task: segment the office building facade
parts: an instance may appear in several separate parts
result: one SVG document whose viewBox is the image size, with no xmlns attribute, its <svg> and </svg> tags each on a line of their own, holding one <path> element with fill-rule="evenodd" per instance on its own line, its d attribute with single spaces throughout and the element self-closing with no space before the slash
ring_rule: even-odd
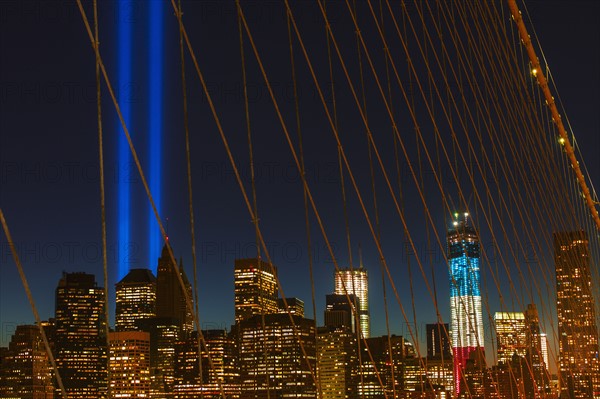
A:
<svg viewBox="0 0 600 399">
<path fill-rule="evenodd" d="M 82 273 L 64 273 L 56 289 L 55 325 L 54 340 L 56 363 L 69 399 L 97 399 L 105 397 L 107 388 L 107 345 L 105 313 L 105 300 L 104 289 L 98 286 L 93 275 Z"/>
<path fill-rule="evenodd" d="M 278 301 L 277 269 L 268 263 L 259 259 L 236 259 L 234 265 L 234 293 L 235 321 L 239 322 L 257 315 L 275 314 L 279 312 Z"/>
<path fill-rule="evenodd" d="M 142 331 L 123 331 L 109 333 L 109 368 L 111 397 L 116 398 L 130 398 L 137 399 L 150 398 L 151 379 L 150 370 L 150 334 Z"/>
<path fill-rule="evenodd" d="M 151 318 L 156 316 L 156 278 L 149 269 L 132 269 L 123 279 L 116 284 L 115 331 L 127 331 L 136 330 L 136 320 Z"/>
<path fill-rule="evenodd" d="M 559 371 L 561 399 L 572 399 L 595 398 L 600 397 L 600 366 L 598 356 L 598 332 L 596 322 L 595 304 L 592 294 L 592 279 L 590 265 L 589 243 L 587 235 L 584 231 L 554 232 L 554 255 L 556 275 L 557 309 L 559 345 Z"/>
</svg>

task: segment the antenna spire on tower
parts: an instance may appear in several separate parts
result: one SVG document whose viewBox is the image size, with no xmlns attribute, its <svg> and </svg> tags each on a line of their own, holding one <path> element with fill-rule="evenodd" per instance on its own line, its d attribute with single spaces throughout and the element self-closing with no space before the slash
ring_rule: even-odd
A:
<svg viewBox="0 0 600 399">
<path fill-rule="evenodd" d="M 362 269 L 363 267 L 362 254 L 362 250 L 360 242 L 358 246 L 359 256 L 359 268 Z"/>
<path fill-rule="evenodd" d="M 169 219 L 170 218 L 166 217 L 166 240 L 168 243 L 169 239 Z"/>
</svg>

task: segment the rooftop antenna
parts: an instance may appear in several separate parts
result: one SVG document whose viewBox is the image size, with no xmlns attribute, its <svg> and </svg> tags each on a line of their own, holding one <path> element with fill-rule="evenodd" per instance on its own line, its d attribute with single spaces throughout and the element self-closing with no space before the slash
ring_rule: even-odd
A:
<svg viewBox="0 0 600 399">
<path fill-rule="evenodd" d="M 362 250 L 360 242 L 358 246 L 359 254 L 359 269 L 362 269 L 363 267 L 362 254 Z"/>
<path fill-rule="evenodd" d="M 168 243 L 169 239 L 169 217 L 166 217 L 166 240 Z"/>
<path fill-rule="evenodd" d="M 472 199 L 473 195 L 473 193 L 470 194 L 472 195 L 470 195 L 465 208 L 465 224 L 466 224 L 468 216 L 470 216 L 469 213 L 467 213 L 468 208 L 469 210 L 469 205 Z"/>
</svg>

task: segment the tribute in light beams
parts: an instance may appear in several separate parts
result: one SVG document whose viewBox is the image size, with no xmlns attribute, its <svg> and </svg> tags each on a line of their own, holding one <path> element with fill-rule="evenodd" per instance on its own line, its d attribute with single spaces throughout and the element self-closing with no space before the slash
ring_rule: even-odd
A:
<svg viewBox="0 0 600 399">
<path fill-rule="evenodd" d="M 149 7 L 149 58 L 148 62 L 149 68 L 149 107 L 148 111 L 149 131 L 149 184 L 152 195 L 159 214 L 161 214 L 161 168 L 162 110 L 163 38 L 163 6 L 167 3 L 155 0 L 148 3 Z M 148 242 L 149 250 L 148 257 L 150 265 L 155 265 L 160 253 L 161 243 L 161 236 L 157 221 L 151 205 L 149 211 Z"/>
<path fill-rule="evenodd" d="M 122 279 L 128 272 L 129 266 L 129 258 L 131 246 L 130 241 L 130 179 L 132 175 L 130 149 L 121 125 L 118 121 L 118 166 L 119 170 L 118 191 L 118 280 Z M 132 23 L 126 16 L 130 15 L 133 5 L 131 1 L 124 0 L 118 2 L 118 62 L 118 101 L 123 118 L 131 133 L 131 115 L 132 84 L 131 79 L 132 73 Z"/>
</svg>

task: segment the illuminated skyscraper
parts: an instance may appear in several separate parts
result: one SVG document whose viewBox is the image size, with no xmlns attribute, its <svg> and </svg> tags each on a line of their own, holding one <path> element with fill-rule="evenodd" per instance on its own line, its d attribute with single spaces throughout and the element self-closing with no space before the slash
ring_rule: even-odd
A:
<svg viewBox="0 0 600 399">
<path fill-rule="evenodd" d="M 317 366 L 318 378 L 322 399 L 346 399 L 358 397 L 357 391 L 358 389 L 358 363 L 356 334 L 351 331 L 349 327 L 333 326 L 318 327 L 317 346 L 317 357 L 318 361 Z"/>
<path fill-rule="evenodd" d="M 368 276 L 367 271 L 361 266 L 357 269 L 340 269 L 335 272 L 335 294 L 344 296 L 354 294 L 358 302 L 358 307 L 359 323 L 361 332 L 364 338 L 370 338 L 370 319 L 368 293 Z"/>
<path fill-rule="evenodd" d="M 498 363 L 509 364 L 512 360 L 514 355 L 524 358 L 528 347 L 526 341 L 527 336 L 526 331 L 525 315 L 521 312 L 495 312 L 494 319 L 496 333 L 497 349 L 497 359 Z"/>
<path fill-rule="evenodd" d="M 54 399 L 54 389 L 49 361 L 38 326 L 33 325 L 18 325 L 7 348 L 0 348 L 0 368 L 0 398 L 47 399 Z"/>
<path fill-rule="evenodd" d="M 316 389 L 312 373 L 316 373 L 316 346 L 314 321 L 292 314 L 293 326 L 290 320 L 290 314 L 276 314 L 256 315 L 237 323 L 238 354 L 242 399 L 291 398 L 316 398 Z"/>
<path fill-rule="evenodd" d="M 290 297 L 285 299 L 288 306 L 287 310 L 283 298 L 278 298 L 278 311 L 281 313 L 291 313 L 299 316 L 304 317 L 304 301 L 298 298 Z"/>
<path fill-rule="evenodd" d="M 168 318 L 175 319 L 178 323 L 184 336 L 190 333 L 194 327 L 192 310 L 187 306 L 186 295 L 192 302 L 192 290 L 181 261 L 179 266 L 176 264 L 172 265 L 168 249 L 169 242 L 164 245 L 161 256 L 158 261 L 156 285 L 156 316 L 160 318 Z M 179 273 L 183 281 L 185 288 L 185 292 L 182 288 L 177 273 Z"/>
<path fill-rule="evenodd" d="M 150 374 L 150 334 L 142 331 L 109 332 L 109 357 L 110 385 L 112 397 L 117 398 L 149 398 L 151 381 Z"/>
<path fill-rule="evenodd" d="M 107 385 L 107 352 L 105 330 L 105 300 L 104 289 L 96 284 L 94 275 L 83 273 L 64 273 L 59 282 L 56 292 L 55 325 L 55 354 L 57 366 L 69 399 L 97 399 L 105 397 Z"/>
<path fill-rule="evenodd" d="M 595 398 L 600 397 L 600 374 L 598 354 L 598 334 L 594 301 L 592 294 L 592 282 L 587 234 L 583 231 L 554 232 L 554 255 L 556 272 L 558 325 L 561 399 L 572 399 Z"/>
<path fill-rule="evenodd" d="M 236 322 L 247 319 L 255 315 L 278 313 L 278 291 L 276 275 L 276 268 L 259 259 L 237 259 L 234 266 L 235 318 Z"/>
<path fill-rule="evenodd" d="M 176 353 L 174 399 L 195 399 L 201 397 L 220 397 L 222 388 L 227 398 L 236 398 L 240 396 L 239 381 L 239 376 L 234 338 L 224 330 L 202 330 L 204 340 L 208 349 L 208 355 L 203 344 L 202 349 L 201 363 L 199 362 L 198 349 L 198 333 L 194 331 L 188 340 L 178 342 L 176 346 Z"/>
<path fill-rule="evenodd" d="M 540 333 L 540 337 L 541 351 L 542 357 L 545 367 L 546 370 L 550 369 L 549 368 L 548 346 L 548 341 L 547 334 L 545 333 Z"/>
<path fill-rule="evenodd" d="M 532 397 L 539 396 L 544 397 L 543 393 L 549 393 L 550 389 L 549 377 L 547 369 L 545 364 L 543 355 L 544 351 L 544 344 L 540 328 L 538 311 L 535 304 L 528 304 L 524 313 L 526 329 L 526 355 L 527 371 L 525 377 L 525 390 L 528 397 Z"/>
<path fill-rule="evenodd" d="M 175 358 L 175 348 L 177 343 L 182 335 L 180 323 L 177 319 L 155 317 L 155 318 L 136 320 L 137 327 L 142 331 L 150 333 L 150 375 L 151 381 L 150 398 L 157 399 L 173 398 Z"/>
<path fill-rule="evenodd" d="M 461 376 L 471 353 L 479 347 L 483 349 L 484 343 L 481 294 L 480 293 L 480 270 L 479 266 L 480 250 L 479 239 L 475 230 L 468 222 L 468 213 L 463 215 L 455 214 L 456 219 L 453 223 L 453 227 L 448 231 L 447 238 L 448 251 L 447 256 L 449 264 L 450 274 L 451 335 L 454 364 L 454 371 L 455 393 L 459 394 L 461 390 Z"/>
<path fill-rule="evenodd" d="M 132 269 L 123 279 L 116 284 L 116 304 L 115 327 L 116 331 L 128 331 L 137 329 L 135 322 L 140 319 L 146 319 L 156 316 L 156 278 L 149 269 Z"/>
</svg>

